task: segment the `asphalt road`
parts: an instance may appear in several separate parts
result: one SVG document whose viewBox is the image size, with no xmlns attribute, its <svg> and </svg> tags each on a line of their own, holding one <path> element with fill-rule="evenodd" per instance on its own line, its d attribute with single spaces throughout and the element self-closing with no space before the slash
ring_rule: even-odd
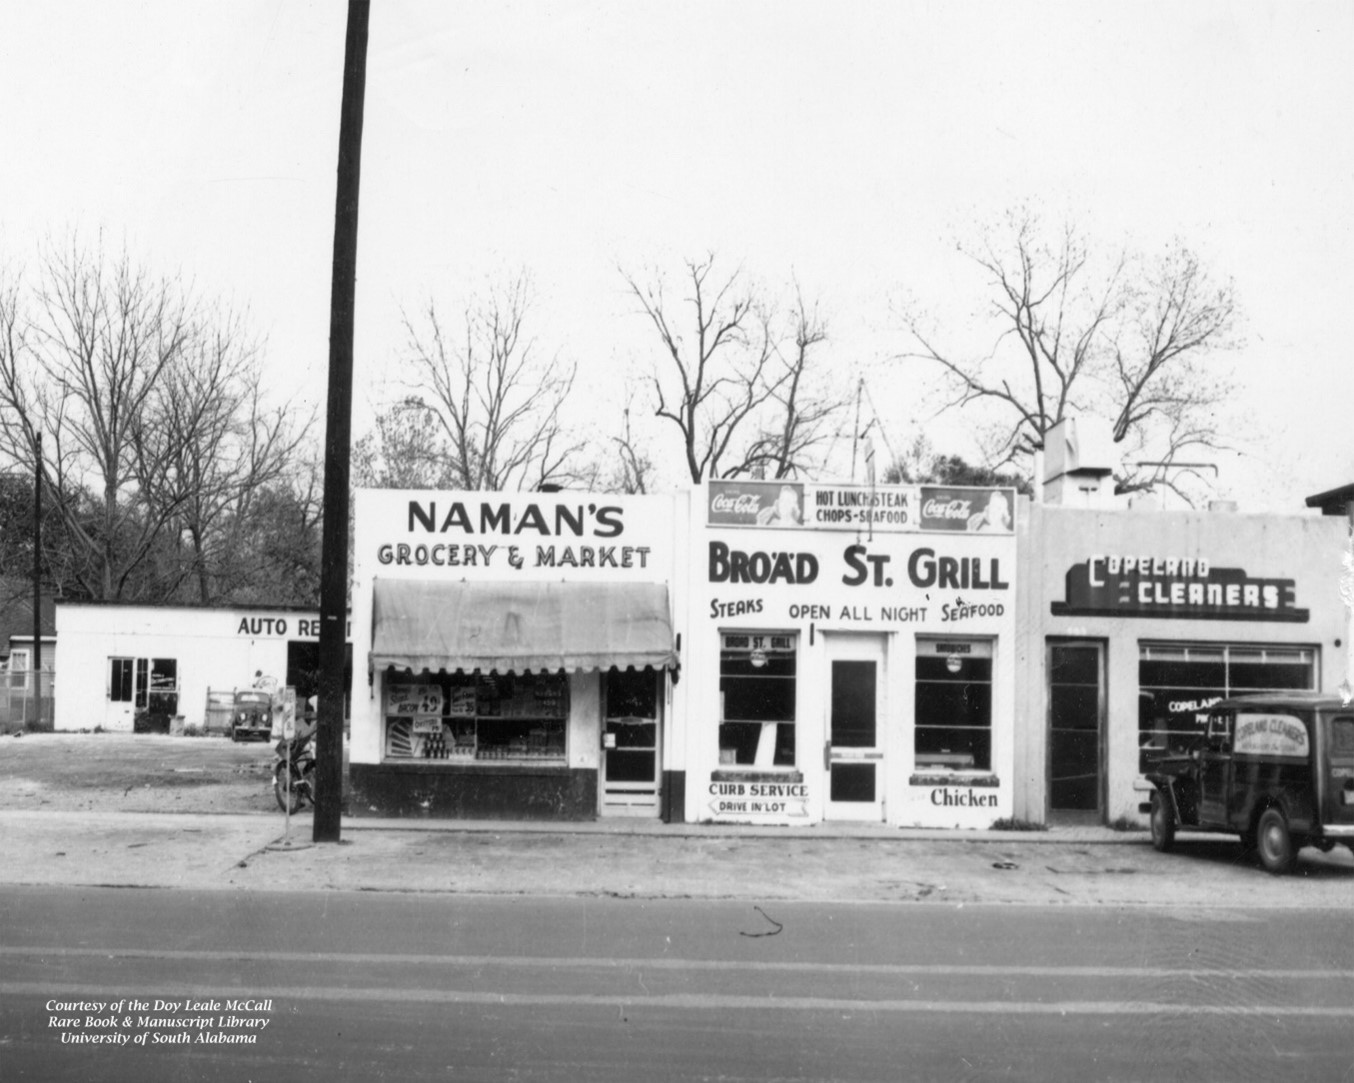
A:
<svg viewBox="0 0 1354 1083">
<path fill-rule="evenodd" d="M 1346 909 L 1130 908 L 454 896 L 351 892 L 321 893 L 0 887 L 0 1075 L 7 1080 L 525 1080 L 614 1081 L 703 1080 L 1336 1080 L 1354 1077 L 1354 948 Z M 203 1034 L 254 1037 L 253 1043 L 149 1043 L 152 1035 L 198 1034 L 173 1023 L 208 1018 Z M 127 1037 L 127 1044 L 71 1044 L 69 1035 Z M 110 1028 L 87 1027 L 90 1018 L 117 1018 Z"/>
</svg>

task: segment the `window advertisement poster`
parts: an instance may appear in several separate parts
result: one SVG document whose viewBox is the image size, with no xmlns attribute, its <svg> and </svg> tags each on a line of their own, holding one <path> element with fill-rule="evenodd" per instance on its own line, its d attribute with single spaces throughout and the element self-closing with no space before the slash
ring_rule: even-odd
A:
<svg viewBox="0 0 1354 1083">
<path fill-rule="evenodd" d="M 896 486 L 887 501 L 861 503 L 867 487 L 712 481 L 695 498 L 705 500 L 704 524 L 697 509 L 690 558 L 690 645 L 684 652 L 683 682 L 687 684 L 687 816 L 688 820 L 789 825 L 850 820 L 908 826 L 984 828 L 1011 813 L 1016 589 L 1015 536 L 1009 531 L 923 531 L 916 490 Z M 831 508 L 897 511 L 900 522 L 863 519 L 817 524 L 814 513 Z M 981 510 L 997 490 L 946 490 Z"/>
</svg>

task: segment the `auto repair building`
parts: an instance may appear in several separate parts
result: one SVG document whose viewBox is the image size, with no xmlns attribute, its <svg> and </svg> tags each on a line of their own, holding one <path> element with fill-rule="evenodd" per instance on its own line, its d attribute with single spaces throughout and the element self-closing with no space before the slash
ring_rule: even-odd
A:
<svg viewBox="0 0 1354 1083">
<path fill-rule="evenodd" d="M 258 673 L 295 688 L 302 701 L 316 691 L 319 618 L 314 610 L 273 607 L 224 608 L 67 601 L 58 599 L 56 606 L 56 637 L 62 652 L 55 699 L 55 730 L 167 731 L 173 718 L 182 718 L 186 726 L 224 733 L 224 720 L 208 722 L 208 691 L 225 695 L 252 686 Z"/>
</svg>

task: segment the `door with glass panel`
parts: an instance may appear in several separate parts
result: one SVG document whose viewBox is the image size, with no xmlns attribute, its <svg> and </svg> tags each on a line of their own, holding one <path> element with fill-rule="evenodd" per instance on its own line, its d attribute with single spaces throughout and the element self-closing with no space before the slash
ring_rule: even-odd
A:
<svg viewBox="0 0 1354 1083">
<path fill-rule="evenodd" d="M 104 726 L 110 730 L 130 732 L 134 729 L 135 712 L 146 705 L 148 672 L 146 660 L 127 657 L 108 657 L 107 686 Z"/>
<path fill-rule="evenodd" d="M 599 793 L 600 812 L 607 816 L 656 817 L 660 814 L 661 780 L 660 732 L 662 675 L 650 669 L 639 671 L 609 671 L 603 679 L 602 765 Z"/>
<path fill-rule="evenodd" d="M 826 818 L 837 820 L 878 821 L 884 819 L 886 686 L 885 675 L 885 645 L 882 637 L 873 636 L 825 634 L 826 662 L 828 670 L 827 733 L 824 755 L 826 774 Z"/>
<path fill-rule="evenodd" d="M 1051 812 L 1099 814 L 1103 806 L 1103 739 L 1105 708 L 1103 681 L 1103 644 L 1096 642 L 1051 642 L 1047 646 L 1049 753 L 1049 807 Z"/>
</svg>

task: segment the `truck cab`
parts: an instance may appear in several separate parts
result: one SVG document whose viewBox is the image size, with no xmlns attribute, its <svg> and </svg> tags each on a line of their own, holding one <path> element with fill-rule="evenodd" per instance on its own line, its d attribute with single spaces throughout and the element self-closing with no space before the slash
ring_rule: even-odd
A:
<svg viewBox="0 0 1354 1083">
<path fill-rule="evenodd" d="M 1162 853 L 1173 849 L 1177 828 L 1237 834 L 1245 852 L 1257 854 L 1263 867 L 1275 875 L 1293 870 L 1300 847 L 1311 844 L 1327 850 L 1340 843 L 1354 849 L 1354 704 L 1346 705 L 1340 697 L 1310 693 L 1285 693 L 1232 698 L 1211 707 L 1206 731 L 1187 751 L 1156 756 L 1146 777 L 1154 787 L 1150 802 L 1141 809 L 1149 814 L 1153 845 Z"/>
</svg>

